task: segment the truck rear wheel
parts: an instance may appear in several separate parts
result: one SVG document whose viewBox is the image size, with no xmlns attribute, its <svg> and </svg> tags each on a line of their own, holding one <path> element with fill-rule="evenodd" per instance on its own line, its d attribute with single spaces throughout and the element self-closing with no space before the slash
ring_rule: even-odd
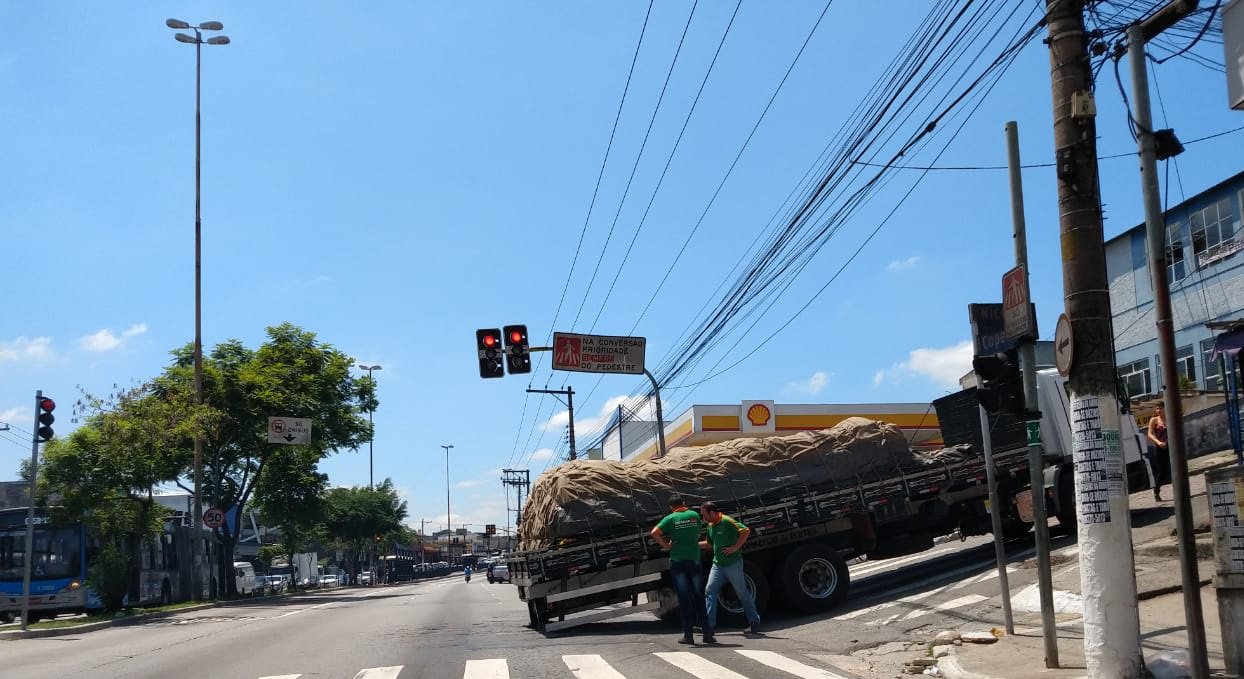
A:
<svg viewBox="0 0 1244 679">
<path fill-rule="evenodd" d="M 826 545 L 812 543 L 798 547 L 784 559 L 777 573 L 785 600 L 790 607 L 802 613 L 815 613 L 829 610 L 843 601 L 849 588 L 849 572 L 845 562 L 834 549 Z"/>
<path fill-rule="evenodd" d="M 760 567 L 752 562 L 744 560 L 744 577 L 746 585 L 752 593 L 757 611 L 763 615 L 767 609 L 770 598 L 771 589 L 768 579 Z M 747 623 L 742 603 L 732 585 L 727 584 L 718 595 L 718 615 L 730 624 L 742 625 Z"/>
</svg>

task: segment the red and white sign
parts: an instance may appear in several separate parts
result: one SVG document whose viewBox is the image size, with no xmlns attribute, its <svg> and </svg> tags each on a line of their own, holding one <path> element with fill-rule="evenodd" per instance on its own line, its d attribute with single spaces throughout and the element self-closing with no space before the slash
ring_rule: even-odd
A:
<svg viewBox="0 0 1244 679">
<path fill-rule="evenodd" d="M 1003 315 L 1005 334 L 1012 339 L 1019 339 L 1034 335 L 1027 276 L 1024 266 L 1020 265 L 1004 274 L 1002 278 Z"/>
<path fill-rule="evenodd" d="M 643 374 L 645 370 L 645 360 L 646 338 L 639 337 L 587 335 L 555 332 L 553 343 L 553 369 L 558 370 L 601 373 L 634 374 Z"/>
<path fill-rule="evenodd" d="M 224 525 L 225 516 L 223 510 L 216 508 L 212 508 L 205 511 L 203 517 L 203 522 L 206 527 L 214 529 Z"/>
</svg>

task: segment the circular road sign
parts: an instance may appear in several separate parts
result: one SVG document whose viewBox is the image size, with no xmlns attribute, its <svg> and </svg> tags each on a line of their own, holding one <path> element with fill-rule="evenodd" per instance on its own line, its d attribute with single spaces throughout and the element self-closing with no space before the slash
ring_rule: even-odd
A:
<svg viewBox="0 0 1244 679">
<path fill-rule="evenodd" d="M 1057 323 L 1054 343 L 1055 355 L 1055 365 L 1060 375 L 1067 376 L 1074 359 L 1074 339 L 1070 320 L 1066 313 L 1062 313 L 1059 318 Z"/>
<path fill-rule="evenodd" d="M 216 508 L 206 510 L 203 516 L 204 526 L 214 529 L 223 526 L 225 518 L 223 510 Z"/>
</svg>

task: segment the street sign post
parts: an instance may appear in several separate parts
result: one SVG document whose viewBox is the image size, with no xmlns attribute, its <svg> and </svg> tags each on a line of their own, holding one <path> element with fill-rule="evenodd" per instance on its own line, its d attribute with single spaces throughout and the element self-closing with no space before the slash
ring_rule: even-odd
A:
<svg viewBox="0 0 1244 679">
<path fill-rule="evenodd" d="M 645 358 L 646 338 L 640 337 L 587 335 L 555 332 L 552 350 L 553 354 L 553 369 L 558 370 L 599 373 L 632 374 L 643 374 L 645 370 Z"/>
<path fill-rule="evenodd" d="M 1035 337 L 1036 332 L 1033 316 L 1030 312 L 1030 297 L 1025 266 L 1019 265 L 1004 274 L 1002 278 L 1003 320 L 1007 337 L 1017 340 Z"/>
<path fill-rule="evenodd" d="M 312 425 L 310 418 L 274 417 L 268 417 L 268 443 L 292 445 L 309 444 L 311 440 Z"/>
<path fill-rule="evenodd" d="M 204 526 L 214 529 L 218 528 L 224 525 L 225 518 L 224 511 L 219 508 L 210 508 L 203 514 L 203 522 Z"/>
</svg>

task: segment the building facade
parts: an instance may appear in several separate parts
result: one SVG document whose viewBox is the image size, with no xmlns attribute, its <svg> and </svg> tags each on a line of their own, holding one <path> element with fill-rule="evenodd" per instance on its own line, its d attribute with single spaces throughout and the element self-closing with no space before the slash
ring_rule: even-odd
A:
<svg viewBox="0 0 1244 679">
<path fill-rule="evenodd" d="M 1166 210 L 1168 275 L 1180 387 L 1221 392 L 1224 388 L 1224 367 L 1221 361 L 1211 359 L 1216 332 L 1206 324 L 1244 318 L 1244 235 L 1241 231 L 1241 211 L 1244 204 L 1244 171 Z M 1155 321 L 1156 317 L 1145 227 L 1142 223 L 1107 241 L 1105 245 L 1118 376 L 1128 397 L 1135 400 L 1160 393 L 1163 387 Z"/>
</svg>

